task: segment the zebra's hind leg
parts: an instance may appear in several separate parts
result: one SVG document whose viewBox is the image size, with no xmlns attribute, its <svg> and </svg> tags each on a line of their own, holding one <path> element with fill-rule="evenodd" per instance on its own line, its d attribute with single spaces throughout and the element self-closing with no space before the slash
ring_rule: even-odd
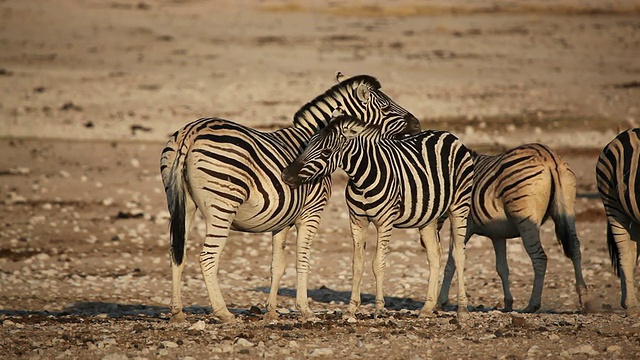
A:
<svg viewBox="0 0 640 360">
<path fill-rule="evenodd" d="M 622 215 L 617 213 L 611 215 L 607 214 L 609 230 L 612 234 L 619 254 L 619 274 L 621 282 L 621 306 L 626 309 L 627 316 L 640 316 L 640 307 L 638 303 L 634 282 L 634 273 L 638 250 L 637 246 L 640 239 L 640 229 L 636 228 L 638 225 L 630 222 Z M 627 229 L 623 223 L 631 224 Z"/>
<path fill-rule="evenodd" d="M 513 310 L 513 297 L 510 291 L 509 280 L 509 268 L 507 260 L 506 239 L 502 238 L 492 238 L 492 241 L 496 258 L 496 270 L 498 274 L 501 279 L 503 289 L 504 299 L 504 312 L 509 312 Z"/>
<path fill-rule="evenodd" d="M 300 312 L 303 320 L 308 320 L 315 319 L 315 316 L 309 305 L 307 296 L 308 292 L 308 280 L 310 256 L 312 241 L 316 233 L 320 218 L 319 214 L 299 220 L 296 224 L 297 232 L 296 263 L 297 279 L 296 302 L 296 307 Z"/>
<path fill-rule="evenodd" d="M 450 289 L 453 276 L 455 273 L 456 269 L 453 257 L 453 241 L 450 241 L 448 259 L 445 267 L 444 274 L 440 291 L 437 303 L 437 308 L 444 310 L 448 306 L 449 296 Z M 426 251 L 426 246 L 423 242 L 423 246 Z"/>
<path fill-rule="evenodd" d="M 185 321 L 185 315 L 183 311 L 183 307 L 181 289 L 181 277 L 186 264 L 186 260 L 188 237 L 190 230 L 197 208 L 195 204 L 191 198 L 188 195 L 185 200 L 185 217 L 184 240 L 182 247 L 182 260 L 180 264 L 176 263 L 174 254 L 171 254 L 172 278 L 172 295 L 170 309 L 171 315 L 170 322 L 175 323 L 179 323 Z"/>
<path fill-rule="evenodd" d="M 355 314 L 361 303 L 361 281 L 364 270 L 364 237 L 368 223 L 366 219 L 357 217 L 351 213 L 350 220 L 350 227 L 352 236 L 353 244 L 352 275 L 352 289 L 351 296 L 346 316 L 344 317 L 354 318 Z"/>
<path fill-rule="evenodd" d="M 272 252 L 271 275 L 271 284 L 269 296 L 267 302 L 267 311 L 265 315 L 265 318 L 270 320 L 278 318 L 278 313 L 276 312 L 277 302 L 277 294 L 280 282 L 285 270 L 285 256 L 284 252 L 286 243 L 286 237 L 291 227 L 287 227 L 277 232 L 274 232 L 272 236 Z"/>
<path fill-rule="evenodd" d="M 458 307 L 457 312 L 458 320 L 463 321 L 469 318 L 470 316 L 467 306 L 468 306 L 468 300 L 465 285 L 465 276 L 464 278 L 466 254 L 465 248 L 466 242 L 470 238 L 470 233 L 467 225 L 468 207 L 462 206 L 450 214 L 453 248 L 454 260 L 456 268 L 458 289 L 457 296 Z"/>
<path fill-rule="evenodd" d="M 381 315 L 385 313 L 385 305 L 383 285 L 386 267 L 386 262 L 391 234 L 393 228 L 391 224 L 382 224 L 377 226 L 377 242 L 375 254 L 373 261 L 373 272 L 376 284 L 375 307 L 376 315 Z M 434 305 L 435 303 L 435 297 L 434 299 Z"/>
<path fill-rule="evenodd" d="M 218 273 L 220 262 L 220 256 L 226 244 L 230 230 L 231 223 L 235 215 L 235 210 L 231 210 L 214 205 L 210 205 L 205 211 L 206 231 L 206 236 L 200 256 L 200 266 L 212 307 L 214 317 L 218 319 L 222 322 L 231 322 L 235 321 L 235 317 L 227 308 L 219 286 Z"/>
<path fill-rule="evenodd" d="M 547 257 L 541 245 L 539 231 L 539 226 L 529 218 L 525 218 L 518 221 L 517 223 L 523 242 L 526 251 L 531 259 L 534 272 L 534 279 L 532 293 L 528 305 L 521 311 L 525 313 L 533 313 L 540 309 L 541 305 L 541 300 L 547 264 Z"/>
<path fill-rule="evenodd" d="M 441 249 L 437 232 L 437 223 L 435 221 L 420 229 L 421 242 L 425 249 L 426 249 L 429 267 L 429 276 L 426 301 L 418 316 L 422 317 L 431 316 L 437 304 L 438 294 L 438 285 L 440 273 L 440 269 Z M 451 270 L 455 271 L 455 267 Z"/>
</svg>

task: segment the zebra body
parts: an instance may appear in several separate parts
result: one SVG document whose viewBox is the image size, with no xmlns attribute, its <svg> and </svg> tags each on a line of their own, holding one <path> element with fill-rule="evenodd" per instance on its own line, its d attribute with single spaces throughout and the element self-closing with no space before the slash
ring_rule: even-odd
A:
<svg viewBox="0 0 640 360">
<path fill-rule="evenodd" d="M 199 260 L 214 315 L 222 321 L 230 321 L 235 318 L 227 309 L 219 288 L 217 277 L 220 257 L 230 230 L 253 232 L 271 232 L 273 241 L 270 294 L 267 303 L 267 317 L 277 317 L 276 308 L 278 283 L 284 272 L 284 249 L 287 232 L 294 225 L 297 230 L 297 288 L 296 305 L 304 317 L 314 316 L 307 302 L 307 279 L 311 242 L 316 232 L 322 212 L 330 195 L 330 179 L 295 189 L 286 186 L 280 176 L 282 169 L 294 160 L 314 133 L 325 126 L 334 111 L 338 109 L 375 124 L 397 121 L 410 125 L 401 131 L 413 131 L 420 126 L 417 119 L 382 92 L 376 79 L 363 75 L 344 80 L 301 108 L 295 115 L 293 126 L 270 133 L 259 131 L 231 121 L 217 118 L 201 119 L 188 124 L 173 134 L 162 151 L 161 170 L 171 216 L 171 255 L 173 283 L 171 313 L 173 322 L 183 320 L 180 279 L 185 263 L 187 236 L 196 211 L 200 210 L 206 222 L 206 236 Z"/>
<path fill-rule="evenodd" d="M 513 303 L 508 281 L 509 271 L 506 254 L 506 239 L 521 237 L 525 248 L 532 261 L 534 272 L 534 283 L 529 303 L 523 312 L 535 312 L 540 308 L 547 258 L 540 241 L 540 227 L 550 216 L 554 220 L 557 238 L 562 245 L 565 255 L 572 260 L 576 281 L 576 288 L 581 306 L 588 291 L 582 275 L 580 243 L 576 233 L 575 218 L 576 177 L 566 162 L 544 145 L 535 143 L 523 145 L 497 155 L 474 154 L 474 181 L 470 215 L 467 223 L 468 229 L 465 244 L 474 233 L 491 238 L 496 256 L 496 269 L 503 284 L 505 311 L 511 311 Z M 449 255 L 439 299 L 439 304 L 444 305 L 447 301 L 450 283 L 456 267 Z"/>
<path fill-rule="evenodd" d="M 604 148 L 599 157 L 596 168 L 597 187 L 606 212 L 607 220 L 607 241 L 611 262 L 615 272 L 621 278 L 621 304 L 629 316 L 640 316 L 640 306 L 637 299 L 634 281 L 634 271 L 638 256 L 638 247 L 640 243 L 640 128 L 634 128 L 619 134 Z"/>
<path fill-rule="evenodd" d="M 441 131 L 427 131 L 402 139 L 393 139 L 381 133 L 380 129 L 348 116 L 340 116 L 313 138 L 305 150 L 283 173 L 283 178 L 293 187 L 328 177 L 338 167 L 342 168 L 350 178 L 346 190 L 346 198 L 350 213 L 350 223 L 354 247 L 352 294 L 348 311 L 352 316 L 360 304 L 360 285 L 364 267 L 364 248 L 366 228 L 371 221 L 378 232 L 376 252 L 373 264 L 373 271 L 376 281 L 376 312 L 384 311 L 383 284 L 389 240 L 393 228 L 419 228 L 422 245 L 426 248 L 430 269 L 427 299 L 421 312 L 423 316 L 433 312 L 437 298 L 441 251 L 437 235 L 437 219 L 446 213 L 452 220 L 453 243 L 455 259 L 460 269 L 464 269 L 464 238 L 472 186 L 473 166 L 470 154 L 464 145 L 452 134 Z M 468 317 L 463 271 L 459 271 L 458 286 L 459 317 Z"/>
</svg>

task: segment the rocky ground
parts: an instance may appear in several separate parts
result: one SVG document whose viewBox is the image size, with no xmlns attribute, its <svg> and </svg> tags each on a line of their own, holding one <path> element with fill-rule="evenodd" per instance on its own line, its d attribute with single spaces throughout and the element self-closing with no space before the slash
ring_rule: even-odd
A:
<svg viewBox="0 0 640 360">
<path fill-rule="evenodd" d="M 620 130 L 637 125 L 640 73 L 637 60 L 640 41 L 639 7 L 634 1 L 528 2 L 491 1 L 425 2 L 360 2 L 350 7 L 339 2 L 251 1 L 171 1 L 115 2 L 68 0 L 56 1 L 0 1 L 0 203 L 0 358 L 150 358 L 378 358 L 401 359 L 454 358 L 525 358 L 560 357 L 634 359 L 640 357 L 640 321 L 626 317 L 619 304 L 620 286 L 608 263 L 603 210 L 596 193 L 594 169 L 599 150 Z M 551 222 L 542 228 L 542 242 L 549 259 L 542 308 L 537 314 L 502 313 L 502 292 L 489 240 L 477 237 L 467 246 L 467 290 L 472 308 L 470 321 L 459 324 L 453 311 L 442 311 L 430 319 L 416 317 L 426 294 L 428 268 L 415 231 L 394 231 L 385 287 L 388 316 L 373 319 L 373 277 L 368 265 L 363 280 L 363 306 L 356 322 L 341 319 L 350 295 L 351 249 L 343 195 L 344 175 L 336 173 L 334 194 L 313 247 L 308 297 L 320 320 L 301 323 L 295 310 L 294 238 L 290 235 L 287 251 L 287 271 L 281 283 L 278 321 L 262 320 L 269 284 L 270 235 L 233 233 L 223 255 L 220 277 L 225 301 L 238 318 L 236 324 L 220 324 L 213 320 L 197 260 L 205 224 L 197 221 L 195 238 L 190 242 L 183 289 L 188 321 L 180 325 L 169 324 L 170 274 L 168 251 L 168 217 L 158 166 L 165 135 L 191 120 L 204 116 L 224 116 L 265 130 L 287 125 L 296 109 L 334 83 L 333 74 L 338 70 L 348 74 L 369 73 L 380 79 L 384 90 L 423 121 L 424 127 L 451 129 L 473 148 L 491 152 L 531 140 L 549 143 L 570 164 L 578 177 L 577 224 L 582 246 L 584 276 L 590 287 L 589 311 L 579 311 L 571 265 L 556 242 Z M 524 308 L 531 290 L 531 263 L 519 240 L 513 239 L 508 247 L 514 308 Z"/>
</svg>

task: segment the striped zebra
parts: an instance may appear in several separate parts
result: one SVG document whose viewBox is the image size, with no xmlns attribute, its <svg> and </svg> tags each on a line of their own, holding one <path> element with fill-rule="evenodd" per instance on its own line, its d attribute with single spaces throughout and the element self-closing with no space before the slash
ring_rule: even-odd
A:
<svg viewBox="0 0 640 360">
<path fill-rule="evenodd" d="M 392 228 L 418 228 L 422 246 L 426 249 L 430 270 L 426 303 L 420 312 L 420 316 L 430 315 L 436 305 L 440 268 L 441 249 L 436 232 L 438 218 L 447 213 L 452 220 L 453 246 L 455 259 L 459 269 L 464 269 L 464 238 L 472 186 L 473 164 L 469 151 L 454 135 L 443 131 L 427 131 L 400 139 L 393 139 L 383 133 L 383 128 L 364 123 L 358 119 L 346 115 L 336 117 L 328 126 L 313 137 L 304 151 L 283 173 L 284 182 L 295 188 L 303 184 L 328 178 L 338 167 L 342 168 L 350 178 L 346 190 L 346 200 L 349 208 L 351 229 L 354 246 L 352 291 L 348 312 L 350 316 L 354 315 L 361 302 L 360 285 L 364 267 L 364 236 L 368 225 L 371 221 L 377 229 L 377 244 L 373 267 L 376 284 L 375 313 L 384 312 L 383 282 L 388 249 Z M 462 319 L 468 317 L 463 271 L 458 273 L 458 316 Z"/>
<path fill-rule="evenodd" d="M 338 109 L 375 125 L 398 121 L 409 126 L 405 130 L 415 133 L 420 126 L 417 119 L 380 90 L 381 84 L 372 76 L 360 75 L 340 82 L 304 106 L 295 114 L 292 126 L 273 132 L 262 132 L 221 118 L 203 118 L 188 124 L 173 134 L 162 151 L 161 160 L 161 172 L 171 216 L 170 220 L 172 279 L 171 313 L 173 322 L 183 321 L 184 317 L 181 295 L 181 277 L 185 264 L 187 238 L 196 210 L 200 210 L 206 222 L 206 236 L 199 260 L 214 316 L 223 321 L 233 321 L 234 317 L 227 308 L 218 285 L 218 271 L 221 253 L 226 243 L 230 230 L 249 232 L 271 232 L 273 241 L 270 291 L 267 304 L 267 317 L 277 317 L 276 308 L 278 284 L 284 272 L 284 250 L 286 235 L 293 225 L 297 230 L 297 288 L 296 305 L 305 319 L 314 315 L 307 302 L 307 280 L 311 242 L 317 230 L 321 214 L 330 195 L 330 179 L 295 189 L 285 186 L 280 177 L 281 171 L 293 161 L 316 131 L 326 126 L 333 112 Z"/>
<path fill-rule="evenodd" d="M 640 307 L 637 300 L 634 282 L 634 271 L 638 256 L 638 246 L 640 239 L 640 128 L 634 128 L 619 134 L 604 148 L 599 157 L 596 168 L 597 187 L 604 206 L 607 218 L 607 241 L 611 262 L 615 272 L 621 281 L 621 306 L 626 309 L 628 316 L 640 316 Z"/>
<path fill-rule="evenodd" d="M 508 282 L 509 270 L 506 254 L 506 239 L 521 237 L 525 248 L 532 262 L 534 273 L 534 283 L 529 302 L 522 312 L 535 312 L 540 308 L 543 286 L 547 263 L 547 257 L 540 243 L 540 226 L 550 217 L 554 220 L 557 239 L 562 245 L 564 253 L 572 261 L 576 280 L 576 290 L 582 307 L 587 293 L 587 287 L 582 276 L 580 243 L 576 233 L 574 208 L 576 195 L 576 178 L 568 164 L 544 145 L 535 143 L 519 146 L 498 155 L 486 155 L 473 153 L 474 163 L 474 181 L 471 208 L 465 241 L 467 243 L 474 233 L 491 238 L 496 256 L 496 269 L 501 279 L 504 293 L 504 311 L 512 311 L 513 301 Z M 450 255 L 447 263 L 439 300 L 441 307 L 447 302 L 449 288 L 455 267 Z"/>
</svg>

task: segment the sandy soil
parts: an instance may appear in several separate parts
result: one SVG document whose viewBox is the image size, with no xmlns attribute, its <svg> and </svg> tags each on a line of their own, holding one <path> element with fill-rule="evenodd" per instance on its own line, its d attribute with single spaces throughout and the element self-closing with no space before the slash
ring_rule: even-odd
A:
<svg viewBox="0 0 640 360">
<path fill-rule="evenodd" d="M 0 308 L 0 358 L 260 358 L 536 358 L 549 357 L 640 358 L 640 321 L 625 317 L 619 303 L 620 284 L 610 269 L 606 246 L 603 210 L 595 191 L 594 167 L 599 150 L 620 130 L 638 125 L 640 90 L 640 5 L 635 1 L 541 1 L 453 1 L 358 1 L 348 6 L 336 1 L 196 1 L 0 0 L 0 154 Z M 158 170 L 159 154 L 167 135 L 189 121 L 205 116 L 222 116 L 266 130 L 288 125 L 295 110 L 333 84 L 336 70 L 349 75 L 365 73 L 377 76 L 386 92 L 424 121 L 424 127 L 450 129 L 475 149 L 491 151 L 535 140 L 551 145 L 570 163 L 578 177 L 578 233 L 582 243 L 584 275 L 591 291 L 591 312 L 578 312 L 572 269 L 555 240 L 552 223 L 544 225 L 541 238 L 549 259 L 542 309 L 536 314 L 501 313 L 502 292 L 489 240 L 476 237 L 468 245 L 467 285 L 472 311 L 469 323 L 459 324 L 450 310 L 428 319 L 416 318 L 426 293 L 427 261 L 413 231 L 395 231 L 385 287 L 389 317 L 372 319 L 373 277 L 368 266 L 363 281 L 364 305 L 357 323 L 340 319 L 349 299 L 351 251 L 343 194 L 344 176 L 337 173 L 334 194 L 314 245 L 308 296 L 321 321 L 301 323 L 295 311 L 294 239 L 289 240 L 288 265 L 279 296 L 281 317 L 277 322 L 263 321 L 253 307 L 264 308 L 269 286 L 270 235 L 233 233 L 223 256 L 221 283 L 225 300 L 241 321 L 230 326 L 214 322 L 196 260 L 203 233 L 203 222 L 196 224 L 199 235 L 191 242 L 184 284 L 187 323 L 179 327 L 168 322 L 170 283 L 166 205 Z M 519 240 L 509 242 L 512 287 L 516 309 L 525 307 L 531 290 L 532 266 Z"/>
</svg>

